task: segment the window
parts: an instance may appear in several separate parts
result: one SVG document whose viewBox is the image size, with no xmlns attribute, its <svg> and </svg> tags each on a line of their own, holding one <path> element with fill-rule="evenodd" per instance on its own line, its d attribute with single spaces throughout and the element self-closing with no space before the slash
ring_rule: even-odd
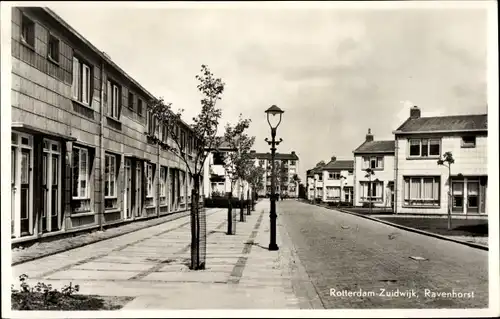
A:
<svg viewBox="0 0 500 319">
<path fill-rule="evenodd" d="M 107 83 L 107 100 L 108 112 L 108 116 L 117 120 L 119 119 L 120 115 L 120 92 L 120 88 L 117 84 L 113 82 L 108 80 Z"/>
<path fill-rule="evenodd" d="M 340 199 L 340 187 L 335 187 L 327 186 L 326 189 L 326 195 L 327 199 Z"/>
<path fill-rule="evenodd" d="M 146 191 L 146 197 L 152 198 L 153 196 L 154 198 L 153 191 L 153 165 L 149 163 L 147 164 L 146 165 L 146 180 L 147 184 Z"/>
<path fill-rule="evenodd" d="M 104 182 L 105 186 L 104 190 L 105 196 L 105 208 L 108 209 L 112 208 L 116 208 L 117 202 L 117 182 L 116 184 L 118 168 L 116 156 L 107 154 L 105 156 L 105 171 Z"/>
<path fill-rule="evenodd" d="M 73 150 L 73 199 L 84 199 L 89 198 L 89 157 L 88 150 L 83 148 L 78 147 L 74 147 Z"/>
<path fill-rule="evenodd" d="M 383 156 L 373 156 L 369 157 L 364 157 L 363 160 L 363 169 L 371 168 L 372 169 L 383 169 Z"/>
<path fill-rule="evenodd" d="M 166 204 L 166 196 L 167 192 L 166 188 L 167 182 L 167 167 L 162 166 L 160 169 L 160 200 L 161 204 Z"/>
<path fill-rule="evenodd" d="M 474 136 L 463 136 L 462 138 L 462 142 L 461 147 L 464 148 L 475 148 L 476 146 L 476 137 Z"/>
<path fill-rule="evenodd" d="M 440 202 L 440 177 L 404 177 L 404 204 L 408 206 L 439 206 Z"/>
<path fill-rule="evenodd" d="M 340 173 L 338 172 L 332 172 L 334 173 L 329 173 L 329 179 L 331 180 L 336 179 L 336 180 L 340 179 Z"/>
<path fill-rule="evenodd" d="M 146 122 L 147 120 L 147 130 L 148 134 L 152 135 L 155 133 L 156 119 L 153 113 L 149 110 L 147 112 Z"/>
<path fill-rule="evenodd" d="M 35 44 L 35 25 L 33 21 L 26 16 L 22 14 L 21 23 L 21 38 L 22 42 L 23 42 L 34 48 Z"/>
<path fill-rule="evenodd" d="M 295 160 L 291 160 L 290 163 L 291 166 L 295 166 L 296 161 Z"/>
<path fill-rule="evenodd" d="M 259 160 L 259 166 L 262 167 L 265 165 L 265 161 L 263 160 Z"/>
<path fill-rule="evenodd" d="M 143 102 L 139 97 L 137 100 L 137 111 L 138 115 L 142 116 L 142 110 Z"/>
<path fill-rule="evenodd" d="M 48 47 L 48 57 L 53 61 L 59 63 L 59 39 L 58 39 L 54 36 L 51 34 L 49 34 Z"/>
<path fill-rule="evenodd" d="M 319 176 L 318 174 L 318 180 L 321 181 L 322 181 L 323 177 L 321 173 Z"/>
<path fill-rule="evenodd" d="M 134 106 L 134 97 L 133 93 L 129 92 L 128 95 L 128 108 L 131 110 L 133 110 Z"/>
<path fill-rule="evenodd" d="M 353 175 L 353 170 L 348 170 L 348 175 Z"/>
<path fill-rule="evenodd" d="M 410 157 L 439 157 L 440 155 L 441 143 L 440 139 L 409 139 L 409 151 Z"/>
<path fill-rule="evenodd" d="M 383 202 L 383 182 L 376 182 L 360 181 L 360 197 L 361 201 Z"/>
<path fill-rule="evenodd" d="M 91 70 L 89 65 L 81 61 L 77 57 L 73 57 L 73 76 L 72 91 L 72 95 L 74 99 L 87 105 L 90 105 L 91 97 L 91 88 L 92 90 L 91 81 Z"/>
</svg>

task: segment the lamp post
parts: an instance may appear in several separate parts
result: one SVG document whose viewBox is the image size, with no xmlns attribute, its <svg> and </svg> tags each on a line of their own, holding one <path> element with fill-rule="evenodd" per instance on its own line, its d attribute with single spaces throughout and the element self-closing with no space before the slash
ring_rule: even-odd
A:
<svg viewBox="0 0 500 319">
<path fill-rule="evenodd" d="M 280 250 L 276 242 L 276 218 L 277 220 L 276 207 L 275 182 L 276 182 L 275 161 L 275 156 L 276 146 L 284 140 L 275 141 L 276 134 L 276 130 L 281 122 L 283 111 L 275 105 L 274 105 L 265 111 L 267 115 L 267 120 L 271 129 L 271 142 L 266 137 L 265 141 L 271 146 L 271 187 L 270 210 L 270 239 L 269 250 L 274 251 Z M 269 115 L 272 115 L 273 122 L 276 123 L 276 115 L 279 115 L 279 119 L 275 125 L 273 125 Z"/>
</svg>

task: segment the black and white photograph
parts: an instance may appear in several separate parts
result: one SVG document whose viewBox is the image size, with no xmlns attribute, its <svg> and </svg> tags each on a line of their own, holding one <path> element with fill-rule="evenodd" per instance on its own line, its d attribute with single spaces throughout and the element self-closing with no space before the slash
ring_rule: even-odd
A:
<svg viewBox="0 0 500 319">
<path fill-rule="evenodd" d="M 496 1 L 169 1 L 90 2 L 1 1 L 1 90 L 2 318 L 265 317 L 499 317 L 498 90 L 498 18 Z"/>
</svg>

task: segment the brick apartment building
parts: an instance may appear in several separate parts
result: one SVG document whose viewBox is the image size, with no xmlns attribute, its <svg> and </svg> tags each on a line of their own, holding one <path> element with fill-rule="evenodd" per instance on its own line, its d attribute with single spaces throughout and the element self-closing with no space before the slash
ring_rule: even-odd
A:
<svg viewBox="0 0 500 319">
<path fill-rule="evenodd" d="M 11 225 L 13 242 L 27 241 L 43 237 L 156 217 L 189 209 L 192 181 L 183 162 L 174 154 L 159 147 L 148 140 L 146 133 L 154 135 L 166 142 L 173 144 L 162 127 L 158 127 L 145 106 L 154 97 L 149 92 L 114 63 L 106 54 L 95 47 L 51 10 L 39 7 L 13 7 L 12 12 L 12 87 L 11 181 L 12 189 Z M 196 142 L 187 124 L 180 126 L 182 141 L 191 153 Z"/>
</svg>

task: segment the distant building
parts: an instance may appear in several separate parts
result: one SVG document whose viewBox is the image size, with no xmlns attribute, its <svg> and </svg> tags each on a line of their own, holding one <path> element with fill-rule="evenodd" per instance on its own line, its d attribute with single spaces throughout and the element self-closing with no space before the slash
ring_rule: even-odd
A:
<svg viewBox="0 0 500 319">
<path fill-rule="evenodd" d="M 307 171 L 306 177 L 307 179 L 307 196 L 310 201 L 315 199 L 322 200 L 323 196 L 323 175 L 321 171 L 322 167 L 326 165 L 324 161 L 320 161 L 315 167 Z"/>
<path fill-rule="evenodd" d="M 487 147 L 488 139 L 487 114 L 428 117 L 421 117 L 420 107 L 415 106 L 410 109 L 410 117 L 394 131 L 395 139 L 395 213 L 447 214 L 447 206 L 451 204 L 452 213 L 461 215 L 482 214 L 487 214 Z M 437 160 L 446 152 L 452 152 L 455 162 L 451 167 L 451 180 L 448 179 L 448 168 L 438 165 Z M 448 191 L 451 191 L 451 203 L 448 198 Z"/>
<path fill-rule="evenodd" d="M 281 194 L 288 197 L 297 198 L 299 193 L 298 182 L 294 181 L 293 177 L 295 175 L 299 176 L 299 158 L 293 150 L 290 154 L 282 153 L 275 153 L 275 170 L 277 175 L 279 175 L 278 168 L 281 163 L 286 171 L 285 170 L 284 182 L 287 186 L 282 190 L 279 182 L 276 182 L 276 187 L 275 191 L 277 194 Z M 264 175 L 264 181 L 265 189 L 258 191 L 258 196 L 268 196 L 271 192 L 271 153 L 258 153 L 252 149 L 251 155 L 254 159 L 256 164 L 266 169 L 266 173 Z"/>
<path fill-rule="evenodd" d="M 225 168 L 226 153 L 236 151 L 236 149 L 232 148 L 226 143 L 222 143 L 217 149 L 207 150 L 208 154 L 204 164 L 204 181 L 205 197 L 210 198 L 218 196 L 226 196 L 231 190 L 231 184 L 230 175 Z"/>
<path fill-rule="evenodd" d="M 328 163 L 320 168 L 321 171 L 323 192 L 321 198 L 323 202 L 335 202 L 337 203 L 341 202 L 352 203 L 353 199 L 353 177 L 354 161 L 350 160 L 338 160 L 334 155 Z"/>
<path fill-rule="evenodd" d="M 365 141 L 357 148 L 353 151 L 354 157 L 354 183 L 355 187 L 354 194 L 354 206 L 361 206 L 371 203 L 375 207 L 392 207 L 393 202 L 394 180 L 394 164 L 395 140 L 386 140 L 376 141 L 369 128 Z M 367 177 L 367 169 L 372 170 L 374 174 L 371 175 L 371 184 L 369 176 Z"/>
</svg>

